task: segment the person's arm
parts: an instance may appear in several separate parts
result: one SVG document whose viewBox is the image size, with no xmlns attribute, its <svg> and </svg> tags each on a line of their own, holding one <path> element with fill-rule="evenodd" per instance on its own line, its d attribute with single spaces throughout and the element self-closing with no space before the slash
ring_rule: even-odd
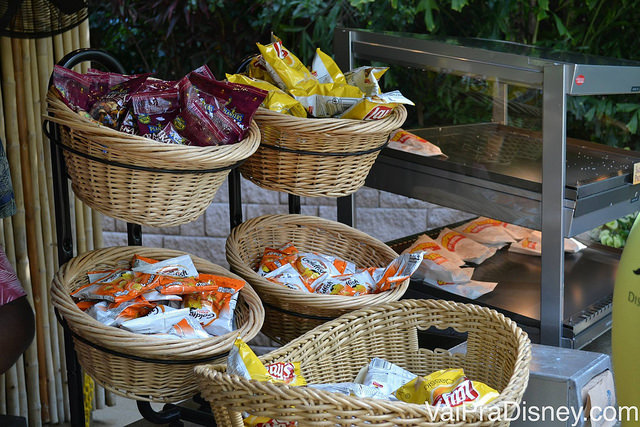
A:
<svg viewBox="0 0 640 427">
<path fill-rule="evenodd" d="M 35 326 L 33 311 L 25 295 L 5 304 L 0 307 L 0 375 L 12 366 L 32 342 L 35 330 Z"/>
</svg>

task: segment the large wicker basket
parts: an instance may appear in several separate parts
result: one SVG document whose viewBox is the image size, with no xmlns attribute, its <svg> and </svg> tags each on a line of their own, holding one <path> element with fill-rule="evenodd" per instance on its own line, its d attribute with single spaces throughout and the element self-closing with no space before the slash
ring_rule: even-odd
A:
<svg viewBox="0 0 640 427">
<path fill-rule="evenodd" d="M 253 121 L 245 139 L 236 144 L 220 146 L 205 147 L 185 146 L 161 143 L 150 139 L 117 131 L 97 124 L 73 112 L 50 90 L 47 97 L 49 113 L 53 115 L 47 118 L 59 125 L 61 143 L 68 172 L 74 193 L 86 204 L 108 216 L 132 223 L 154 226 L 173 226 L 190 222 L 198 218 L 211 203 L 218 189 L 227 176 L 230 170 L 255 152 L 259 146 L 260 134 L 258 127 Z"/>
<path fill-rule="evenodd" d="M 249 284 L 240 291 L 235 314 L 237 330 L 221 336 L 204 339 L 180 340 L 164 339 L 132 333 L 122 329 L 103 325 L 80 310 L 70 296 L 70 292 L 87 283 L 86 272 L 96 269 L 112 268 L 116 266 L 125 267 L 135 253 L 160 260 L 185 254 L 179 251 L 136 246 L 132 247 L 116 247 L 90 251 L 65 263 L 56 274 L 52 284 L 52 302 L 74 335 L 74 345 L 80 364 L 85 372 L 106 388 L 117 394 L 137 400 L 160 402 L 176 402 L 190 397 L 198 392 L 193 371 L 194 366 L 213 360 L 219 360 L 226 356 L 237 335 L 248 341 L 258 333 L 263 323 L 264 313 L 260 300 Z M 225 269 L 203 259 L 191 256 L 200 273 L 209 273 L 238 278 Z"/>
<path fill-rule="evenodd" d="M 314 197 L 323 196 L 336 197 L 351 194 L 363 185 L 368 174 L 379 153 L 386 144 L 391 132 L 402 126 L 407 116 L 406 109 L 401 104 L 387 117 L 380 120 L 368 121 L 345 119 L 320 119 L 295 117 L 260 108 L 254 117 L 260 129 L 262 138 L 260 147 L 240 168 L 242 175 L 262 188 L 289 193 L 294 195 Z"/>
<path fill-rule="evenodd" d="M 274 340 L 284 344 L 325 322 L 359 308 L 399 300 L 408 288 L 408 279 L 400 284 L 393 290 L 381 293 L 358 296 L 325 295 L 304 293 L 279 286 L 263 278 L 254 271 L 266 247 L 277 247 L 291 241 L 301 252 L 315 252 L 335 256 L 355 263 L 358 267 L 385 266 L 399 255 L 381 241 L 353 228 L 340 223 L 312 216 L 294 215 L 267 215 L 248 220 L 233 229 L 226 241 L 226 255 L 232 271 L 251 283 L 263 302 L 266 314 L 262 332 Z"/>
<path fill-rule="evenodd" d="M 372 357 L 383 358 L 419 375 L 425 375 L 445 368 L 463 368 L 470 379 L 484 382 L 500 392 L 499 397 L 481 410 L 469 410 L 463 419 L 462 408 L 452 412 L 446 408 L 347 396 L 306 387 L 296 387 L 250 380 L 228 375 L 224 364 L 199 366 L 195 369 L 202 394 L 212 405 L 218 426 L 242 426 L 241 411 L 282 420 L 298 421 L 298 425 L 331 426 L 405 425 L 418 426 L 507 426 L 515 408 L 520 402 L 528 382 L 531 347 L 527 335 L 511 320 L 488 308 L 439 300 L 403 300 L 385 305 L 358 310 L 318 327 L 279 349 L 260 358 L 266 363 L 280 361 L 301 362 L 302 373 L 308 383 L 352 382 L 361 367 L 367 364 Z M 449 328 L 468 333 L 467 354 L 454 354 L 440 348 L 433 351 L 419 348 L 417 331 L 431 327 Z"/>
</svg>

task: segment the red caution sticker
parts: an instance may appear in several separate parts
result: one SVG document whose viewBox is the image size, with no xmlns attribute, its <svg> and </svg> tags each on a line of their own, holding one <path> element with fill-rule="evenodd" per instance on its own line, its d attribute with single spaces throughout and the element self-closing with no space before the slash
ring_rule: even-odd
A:
<svg viewBox="0 0 640 427">
<path fill-rule="evenodd" d="M 585 79 L 584 75 L 581 74 L 576 77 L 575 80 L 576 85 L 580 86 L 580 85 L 584 84 L 585 80 Z"/>
</svg>

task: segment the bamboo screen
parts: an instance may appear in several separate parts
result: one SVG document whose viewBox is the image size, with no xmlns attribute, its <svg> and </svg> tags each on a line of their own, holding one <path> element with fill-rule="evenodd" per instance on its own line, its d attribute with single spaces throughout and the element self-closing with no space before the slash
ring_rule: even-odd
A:
<svg viewBox="0 0 640 427">
<path fill-rule="evenodd" d="M 78 48 L 89 47 L 89 24 L 86 19 L 81 25 L 59 35 L 47 38 L 27 39 L 0 37 L 1 71 L 0 102 L 0 139 L 4 142 L 10 166 L 17 208 L 17 212 L 14 216 L 0 220 L 0 240 L 26 291 L 35 313 L 36 335 L 31 346 L 11 369 L 0 377 L 0 414 L 24 416 L 30 426 L 69 421 L 69 410 L 63 336 L 50 302 L 49 285 L 58 266 L 51 164 L 49 141 L 42 131 L 43 116 L 46 112 L 46 95 L 48 83 L 54 64 L 67 53 Z M 101 216 L 76 199 L 72 203 L 71 216 L 75 229 L 75 248 L 78 254 L 102 246 Z M 93 407 L 98 409 L 115 403 L 115 397 L 100 387 L 96 387 Z"/>
</svg>

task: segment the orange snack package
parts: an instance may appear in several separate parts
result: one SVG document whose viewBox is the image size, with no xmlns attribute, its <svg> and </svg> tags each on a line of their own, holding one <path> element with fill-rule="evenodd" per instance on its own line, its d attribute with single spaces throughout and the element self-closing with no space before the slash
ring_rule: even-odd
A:
<svg viewBox="0 0 640 427">
<path fill-rule="evenodd" d="M 160 293 L 168 295 L 179 295 L 197 292 L 214 291 L 226 292 L 230 289 L 241 289 L 245 284 L 244 280 L 231 278 L 209 274 L 200 274 L 197 278 L 187 277 L 161 277 L 160 284 L 157 289 Z"/>
<path fill-rule="evenodd" d="M 125 270 L 117 270 L 94 282 L 84 286 L 75 291 L 71 295 L 76 298 L 104 300 L 117 303 L 127 301 L 135 298 L 143 293 L 156 287 L 159 283 L 159 276 Z"/>
<path fill-rule="evenodd" d="M 195 319 L 201 324 L 205 331 L 211 335 L 217 336 L 225 334 L 234 330 L 233 319 L 239 291 L 244 286 L 244 282 L 239 282 L 236 287 L 219 287 L 217 291 L 200 292 L 192 293 L 185 295 L 183 300 L 182 307 L 190 309 L 190 316 Z"/>
<path fill-rule="evenodd" d="M 274 283 L 288 288 L 293 290 L 297 290 L 312 293 L 314 290 L 303 278 L 292 264 L 285 264 L 279 268 L 263 276 L 268 280 Z"/>
<path fill-rule="evenodd" d="M 265 248 L 263 255 L 258 267 L 258 273 L 263 276 L 287 264 L 295 262 L 298 256 L 298 249 L 290 242 L 278 248 L 271 248 L 269 247 Z"/>
</svg>

